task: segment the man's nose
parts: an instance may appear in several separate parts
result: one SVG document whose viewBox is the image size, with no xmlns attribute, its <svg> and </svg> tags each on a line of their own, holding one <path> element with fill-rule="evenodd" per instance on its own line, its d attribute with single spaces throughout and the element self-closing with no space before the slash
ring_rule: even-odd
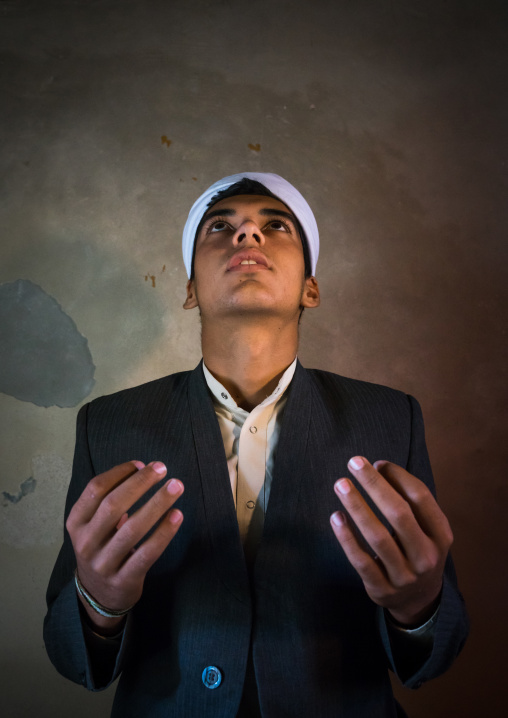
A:
<svg viewBox="0 0 508 718">
<path fill-rule="evenodd" d="M 264 236 L 255 222 L 251 220 L 246 220 L 236 231 L 233 237 L 233 242 L 234 246 L 250 246 L 248 245 L 257 246 L 262 246 L 265 242 Z"/>
</svg>

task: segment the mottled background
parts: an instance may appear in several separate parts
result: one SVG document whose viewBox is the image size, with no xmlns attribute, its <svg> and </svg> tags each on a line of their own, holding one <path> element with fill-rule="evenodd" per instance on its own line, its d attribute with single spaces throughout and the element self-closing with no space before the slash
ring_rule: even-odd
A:
<svg viewBox="0 0 508 718">
<path fill-rule="evenodd" d="M 506 577 L 507 242 L 506 238 L 508 18 L 505 1 L 443 0 L 268 1 L 220 0 L 0 1 L 1 85 L 0 405 L 1 713 L 9 718 L 107 717 L 114 691 L 93 695 L 61 678 L 47 661 L 42 640 L 45 589 L 62 535 L 62 515 L 73 450 L 75 416 L 82 401 L 192 366 L 200 359 L 198 316 L 182 310 L 186 277 L 180 254 L 181 231 L 192 201 L 214 180 L 236 171 L 273 171 L 294 182 L 314 208 L 323 241 L 317 274 L 322 290 L 322 308 L 304 313 L 300 359 L 306 365 L 393 386 L 415 395 L 421 402 L 440 499 L 456 533 L 454 556 L 472 620 L 472 632 L 465 651 L 447 675 L 413 693 L 396 688 L 400 700 L 414 718 L 476 718 L 504 716 L 507 644 Z"/>
</svg>

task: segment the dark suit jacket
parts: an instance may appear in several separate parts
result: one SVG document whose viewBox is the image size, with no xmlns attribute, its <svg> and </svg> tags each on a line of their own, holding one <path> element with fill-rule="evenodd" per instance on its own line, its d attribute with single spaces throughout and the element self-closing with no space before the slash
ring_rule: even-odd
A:
<svg viewBox="0 0 508 718">
<path fill-rule="evenodd" d="M 131 614 L 113 677 L 121 673 L 112 716 L 154 718 L 172 716 L 233 718 L 238 710 L 251 640 L 262 715 L 268 718 L 307 716 L 362 718 L 397 716 L 387 669 L 394 662 L 386 625 L 333 535 L 328 517 L 341 506 L 333 490 L 334 481 L 347 473 L 347 459 L 356 454 L 395 462 L 423 480 L 434 491 L 420 408 L 415 398 L 393 389 L 316 370 L 306 370 L 298 363 L 288 396 L 275 462 L 273 483 L 262 538 L 250 579 L 243 554 L 221 435 L 201 367 L 95 400 L 79 411 L 74 467 L 66 505 L 66 517 L 89 479 L 126 460 L 164 461 L 170 477 L 180 477 L 186 488 L 178 503 L 185 519 L 175 539 L 147 575 L 143 595 Z M 49 585 L 45 637 L 48 654 L 61 674 L 94 690 L 93 674 L 84 640 L 73 580 L 75 558 L 67 532 Z M 467 619 L 450 560 L 447 566 L 432 653 L 405 683 L 413 688 L 446 670 L 463 645 L 467 632 Z M 216 690 L 206 689 L 201 680 L 203 669 L 211 664 L 222 670 L 223 682 Z"/>
</svg>

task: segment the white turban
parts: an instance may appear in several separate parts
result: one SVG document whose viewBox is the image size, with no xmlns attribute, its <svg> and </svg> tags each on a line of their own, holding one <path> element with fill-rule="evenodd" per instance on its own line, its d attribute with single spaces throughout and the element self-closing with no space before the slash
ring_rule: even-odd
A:
<svg viewBox="0 0 508 718">
<path fill-rule="evenodd" d="M 195 236 L 198 226 L 213 196 L 244 178 L 258 181 L 289 208 L 298 219 L 304 231 L 309 251 L 312 275 L 314 276 L 319 252 L 319 236 L 317 224 L 313 213 L 309 205 L 301 193 L 287 181 L 278 175 L 270 173 L 246 172 L 226 177 L 214 183 L 198 198 L 191 208 L 183 233 L 182 247 L 184 263 L 190 279 Z"/>
</svg>

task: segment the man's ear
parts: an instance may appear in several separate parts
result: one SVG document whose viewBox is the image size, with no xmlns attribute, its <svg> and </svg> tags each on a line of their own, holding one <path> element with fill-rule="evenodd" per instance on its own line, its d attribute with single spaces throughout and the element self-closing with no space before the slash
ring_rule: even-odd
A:
<svg viewBox="0 0 508 718">
<path fill-rule="evenodd" d="M 191 309 L 199 306 L 195 289 L 195 284 L 193 279 L 189 279 L 186 286 L 187 297 L 183 305 L 183 309 Z"/>
<path fill-rule="evenodd" d="M 315 277 L 309 277 L 305 279 L 305 285 L 302 294 L 301 302 L 301 306 L 307 308 L 314 308 L 320 306 L 320 294 L 319 290 L 318 283 Z"/>
</svg>

